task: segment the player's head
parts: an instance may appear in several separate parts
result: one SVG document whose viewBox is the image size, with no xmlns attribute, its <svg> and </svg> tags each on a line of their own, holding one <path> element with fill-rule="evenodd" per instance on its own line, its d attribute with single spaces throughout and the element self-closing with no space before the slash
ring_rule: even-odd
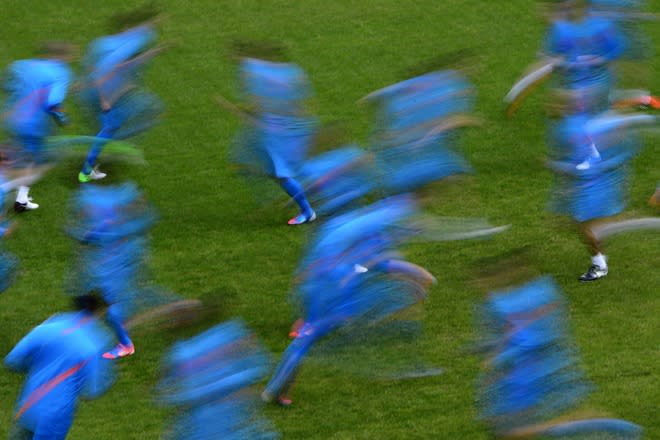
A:
<svg viewBox="0 0 660 440">
<path fill-rule="evenodd" d="M 469 67 L 474 65 L 475 54 L 473 50 L 469 49 L 461 49 L 429 59 L 408 67 L 402 73 L 402 77 L 406 79 L 419 76 L 436 71 L 445 70 L 459 70 L 463 71 Z"/>
<path fill-rule="evenodd" d="M 109 28 L 110 32 L 119 32 L 152 21 L 159 16 L 161 12 L 154 2 L 149 2 L 131 10 L 112 15 L 109 20 Z"/>
<path fill-rule="evenodd" d="M 231 42 L 230 52 L 235 59 L 246 58 L 252 58 L 277 62 L 285 62 L 289 61 L 287 54 L 287 48 L 283 43 L 270 41 L 246 40 L 236 39 Z"/>
<path fill-rule="evenodd" d="M 77 47 L 73 43 L 62 41 L 46 41 L 38 48 L 37 53 L 39 57 L 47 59 L 54 59 L 69 62 L 76 58 L 78 51 Z"/>
<path fill-rule="evenodd" d="M 557 9 L 560 14 L 569 19 L 579 19 L 583 17 L 587 10 L 588 4 L 587 0 L 560 0 L 556 1 L 557 5 Z"/>
<path fill-rule="evenodd" d="M 476 263 L 473 277 L 474 283 L 481 291 L 488 292 L 518 285 L 540 274 L 533 264 L 533 253 L 530 246 L 523 246 L 491 257 L 487 257 L 480 260 Z"/>
<path fill-rule="evenodd" d="M 87 312 L 88 313 L 97 315 L 101 315 L 108 309 L 108 305 L 98 290 L 93 290 L 84 295 L 75 296 L 73 299 L 73 306 L 74 310 Z"/>
</svg>

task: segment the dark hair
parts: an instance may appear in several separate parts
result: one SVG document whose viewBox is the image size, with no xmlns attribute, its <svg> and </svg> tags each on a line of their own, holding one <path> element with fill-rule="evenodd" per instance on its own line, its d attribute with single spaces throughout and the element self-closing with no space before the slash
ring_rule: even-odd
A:
<svg viewBox="0 0 660 440">
<path fill-rule="evenodd" d="M 47 41 L 42 43 L 40 47 L 38 48 L 37 53 L 40 56 L 50 58 L 65 58 L 73 56 L 76 51 L 75 47 L 72 43 L 63 41 Z"/>
<path fill-rule="evenodd" d="M 515 285 L 539 275 L 539 272 L 535 264 L 534 252 L 530 244 L 509 250 L 494 256 L 482 258 L 477 261 L 473 273 L 474 280 L 486 290 L 503 288 L 508 286 Z"/>
<path fill-rule="evenodd" d="M 154 18 L 160 14 L 160 10 L 153 1 L 131 10 L 112 15 L 109 20 L 109 27 L 111 32 L 118 32 L 128 28 L 134 27 L 146 22 Z"/>
<path fill-rule="evenodd" d="M 230 52 L 237 57 L 245 57 L 261 59 L 269 61 L 288 61 L 287 53 L 287 48 L 283 43 L 271 41 L 243 40 L 239 39 L 233 39 L 230 44 Z"/>
<path fill-rule="evenodd" d="M 108 307 L 108 305 L 101 295 L 96 289 L 84 295 L 75 296 L 73 299 L 73 306 L 75 310 L 82 311 L 86 311 L 95 314 L 99 312 Z"/>
<path fill-rule="evenodd" d="M 407 78 L 411 78 L 423 75 L 434 71 L 451 69 L 454 70 L 462 70 L 473 63 L 475 56 L 474 50 L 470 49 L 461 49 L 438 56 L 424 61 L 407 68 L 402 72 L 403 77 Z"/>
</svg>

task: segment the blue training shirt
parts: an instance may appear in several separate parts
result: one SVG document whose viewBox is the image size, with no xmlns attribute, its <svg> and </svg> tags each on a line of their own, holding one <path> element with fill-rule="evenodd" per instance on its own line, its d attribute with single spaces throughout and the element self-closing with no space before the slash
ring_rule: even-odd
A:
<svg viewBox="0 0 660 440">
<path fill-rule="evenodd" d="M 6 357 L 4 361 L 7 368 L 27 372 L 27 378 L 18 401 L 15 417 L 19 424 L 27 429 L 43 433 L 44 426 L 52 425 L 52 432 L 59 432 L 71 423 L 79 395 L 93 399 L 106 391 L 111 381 L 110 367 L 111 363 L 100 356 L 108 345 L 109 338 L 98 323 L 98 319 L 87 313 L 79 312 L 55 315 L 34 329 L 18 343 Z"/>
<path fill-rule="evenodd" d="M 61 105 L 67 94 L 73 75 L 69 67 L 63 61 L 44 59 L 29 59 L 13 62 L 8 69 L 8 79 L 4 86 L 9 96 L 4 108 L 3 113 L 6 128 L 14 134 L 26 136 L 44 137 L 51 133 L 53 124 L 48 112 L 50 108 Z"/>
</svg>

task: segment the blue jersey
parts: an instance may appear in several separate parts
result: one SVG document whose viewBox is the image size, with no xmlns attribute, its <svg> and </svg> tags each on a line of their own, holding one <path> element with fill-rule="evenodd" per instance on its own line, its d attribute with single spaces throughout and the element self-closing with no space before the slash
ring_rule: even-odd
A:
<svg viewBox="0 0 660 440">
<path fill-rule="evenodd" d="M 63 62 L 57 60 L 35 59 L 17 61 L 11 64 L 8 69 L 8 78 L 4 86 L 9 96 L 3 111 L 4 123 L 7 129 L 15 135 L 24 136 L 44 137 L 51 133 L 53 125 L 49 112 L 51 108 L 61 105 L 65 98 L 73 75 L 68 66 Z"/>
<path fill-rule="evenodd" d="M 300 67 L 292 63 L 280 63 L 251 58 L 242 58 L 239 68 L 240 82 L 244 101 L 253 112 L 256 121 L 240 133 L 235 143 L 235 160 L 245 166 L 259 171 L 264 174 L 279 178 L 292 178 L 296 176 L 316 132 L 317 120 L 308 113 L 307 103 L 312 94 L 307 76 Z"/>
<path fill-rule="evenodd" d="M 312 94 L 310 83 L 304 71 L 297 64 L 266 61 L 253 58 L 243 58 L 240 65 L 240 75 L 242 90 L 245 96 L 245 101 L 254 107 L 258 114 L 275 114 L 283 116 L 301 116 L 306 114 L 305 104 Z"/>
<path fill-rule="evenodd" d="M 545 49 L 548 55 L 562 59 L 562 63 L 559 68 L 561 86 L 572 88 L 600 85 L 610 88 L 612 80 L 608 64 L 622 56 L 625 49 L 625 39 L 613 20 L 588 15 L 578 22 L 562 20 L 555 20 L 546 38 Z M 598 58 L 599 62 L 591 62 Z"/>
<path fill-rule="evenodd" d="M 313 322 L 329 316 L 338 315 L 346 319 L 358 317 L 370 312 L 376 306 L 378 301 L 387 301 L 388 298 L 370 295 L 371 291 L 364 288 L 373 280 L 371 271 L 364 272 L 362 267 L 371 266 L 395 255 L 399 239 L 394 232 L 417 212 L 414 200 L 406 195 L 385 199 L 364 208 L 354 210 L 332 218 L 320 228 L 298 270 L 299 287 L 296 292 L 307 321 Z"/>
<path fill-rule="evenodd" d="M 141 291 L 139 287 L 143 279 L 148 242 L 148 232 L 156 220 L 156 213 L 142 198 L 142 194 L 133 183 L 126 183 L 116 186 L 103 186 L 87 185 L 78 192 L 73 203 L 73 209 L 78 215 L 68 229 L 69 234 L 81 244 L 79 257 L 73 281 L 75 287 L 74 292 L 81 293 L 95 289 L 99 289 L 104 298 L 111 306 L 111 310 L 123 319 L 132 314 Z"/>
<path fill-rule="evenodd" d="M 380 175 L 380 184 L 389 194 L 413 191 L 431 183 L 453 175 L 469 172 L 471 168 L 467 161 L 453 148 L 457 141 L 456 130 L 443 130 L 439 128 L 453 116 L 471 112 L 473 107 L 473 87 L 459 71 L 436 71 L 392 85 L 369 96 L 378 106 L 375 129 L 371 141 L 371 148 L 376 152 L 376 162 Z"/>
<path fill-rule="evenodd" d="M 249 389 L 262 380 L 269 370 L 268 354 L 241 321 L 233 320 L 216 326 L 188 340 L 178 341 L 167 353 L 164 366 L 165 374 L 160 384 L 163 401 L 177 408 L 179 413 L 169 431 L 168 439 L 232 439 L 241 440 L 278 438 L 269 423 L 257 410 Z"/>
<path fill-rule="evenodd" d="M 86 83 L 82 95 L 87 104 L 96 107 L 103 104 L 111 106 L 129 90 L 133 88 L 139 81 L 139 73 L 144 63 L 133 59 L 155 40 L 156 34 L 152 27 L 148 25 L 142 25 L 117 34 L 101 37 L 92 42 L 83 61 L 86 74 Z"/>
<path fill-rule="evenodd" d="M 360 148 L 354 145 L 348 145 L 318 155 L 306 161 L 300 169 L 300 175 L 308 197 L 318 213 L 325 215 L 335 215 L 341 211 L 347 211 L 356 204 L 358 200 L 373 190 L 375 177 L 368 163 L 369 158 Z"/>
<path fill-rule="evenodd" d="M 481 311 L 483 336 L 488 348 L 487 361 L 479 379 L 480 389 L 479 397 L 481 417 L 489 421 L 497 432 L 506 432 L 521 426 L 538 423 L 568 409 L 585 396 L 589 387 L 579 367 L 578 360 L 567 331 L 565 305 L 554 280 L 547 275 L 509 289 L 491 292 Z"/>
<path fill-rule="evenodd" d="M 571 216 L 579 222 L 615 215 L 623 210 L 626 204 L 626 182 L 629 174 L 627 165 L 640 148 L 640 142 L 631 126 L 656 122 L 652 115 L 600 115 L 595 117 L 584 114 L 567 116 L 557 124 L 553 131 L 553 146 L 551 167 L 557 172 L 551 205 L 554 210 Z"/>
<path fill-rule="evenodd" d="M 73 419 L 77 401 L 80 396 L 91 398 L 101 395 L 109 387 L 112 378 L 110 368 L 111 364 L 100 356 L 108 346 L 109 338 L 94 316 L 81 312 L 56 315 L 34 329 L 18 343 L 5 359 L 5 365 L 13 370 L 26 371 L 28 376 L 18 401 L 16 416 L 17 422 L 24 428 L 48 438 L 64 439 Z"/>
</svg>

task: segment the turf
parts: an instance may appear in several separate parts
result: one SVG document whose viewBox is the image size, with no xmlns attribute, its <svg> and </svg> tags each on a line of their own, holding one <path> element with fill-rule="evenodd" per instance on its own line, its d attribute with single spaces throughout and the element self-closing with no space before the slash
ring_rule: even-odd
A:
<svg viewBox="0 0 660 440">
<path fill-rule="evenodd" d="M 396 81 L 408 66 L 456 49 L 473 49 L 476 53 L 471 75 L 478 89 L 478 111 L 487 124 L 468 132 L 463 147 L 477 175 L 437 191 L 431 210 L 437 214 L 487 217 L 495 224 L 512 224 L 511 230 L 489 241 L 416 245 L 407 250 L 410 259 L 425 266 L 440 279 L 425 307 L 425 335 L 420 348 L 428 361 L 446 370 L 441 376 L 404 381 L 375 381 L 315 362 L 303 368 L 293 409 L 267 408 L 266 412 L 286 439 L 481 439 L 489 436 L 475 419 L 474 386 L 479 360 L 466 349 L 474 339 L 474 308 L 481 295 L 469 282 L 469 273 L 479 259 L 525 244 L 534 248 L 534 263 L 557 278 L 569 301 L 571 327 L 587 372 L 596 387 L 585 407 L 644 425 L 648 438 L 660 438 L 658 367 L 660 233 L 633 233 L 613 238 L 609 244 L 610 275 L 600 283 L 581 285 L 574 279 L 588 264 L 588 256 L 569 223 L 545 211 L 550 174 L 543 166 L 544 140 L 543 92 L 534 94 L 511 121 L 505 118 L 501 99 L 539 48 L 544 26 L 534 2 L 469 0 L 448 1 L 408 0 L 319 1 L 249 0 L 179 2 L 159 1 L 168 16 L 162 27 L 162 40 L 174 44 L 149 69 L 147 81 L 169 106 L 164 123 L 139 139 L 149 166 L 108 166 L 111 182 L 134 179 L 158 209 L 162 219 L 154 231 L 151 264 L 155 281 L 187 297 L 210 299 L 220 305 L 215 322 L 241 315 L 277 358 L 286 345 L 286 334 L 294 314 L 287 300 L 293 272 L 304 241 L 306 228 L 286 228 L 285 221 L 292 213 L 276 190 L 264 206 L 227 161 L 228 149 L 240 122 L 213 104 L 213 94 L 236 97 L 235 67 L 227 54 L 231 38 L 262 38 L 286 42 L 292 58 L 308 71 L 316 90 L 316 110 L 323 121 L 345 120 L 357 141 L 364 143 L 369 130 L 368 111 L 355 102 L 367 93 Z M 0 297 L 0 354 L 4 354 L 30 329 L 67 304 L 62 285 L 73 254 L 73 245 L 62 231 L 67 218 L 67 200 L 77 186 L 78 161 L 69 158 L 31 191 L 43 208 L 20 217 L 18 231 L 3 244 L 21 258 L 22 272 L 14 286 Z M 120 363 L 120 378 L 107 395 L 97 401 L 81 403 L 70 439 L 156 439 L 163 433 L 168 412 L 159 406 L 153 393 L 163 350 L 181 334 L 140 330 L 135 335 L 137 355 Z M 0 65 L 31 56 L 33 46 L 44 39 L 72 40 L 82 46 L 106 31 L 105 18 L 127 2 L 4 0 L 0 33 Z M 650 136 L 646 148 L 636 160 L 628 215 L 655 215 L 645 203 L 659 181 L 657 136 Z M 3 370 L 0 374 L 0 438 L 6 437 L 22 377 Z M 660 90 L 660 64 L 655 57 L 635 72 L 650 90 Z M 67 105 L 75 122 L 60 134 L 92 134 L 72 104 Z M 651 40 L 660 48 L 660 27 L 647 26 Z M 660 0 L 649 0 L 649 10 L 660 12 Z"/>
</svg>

